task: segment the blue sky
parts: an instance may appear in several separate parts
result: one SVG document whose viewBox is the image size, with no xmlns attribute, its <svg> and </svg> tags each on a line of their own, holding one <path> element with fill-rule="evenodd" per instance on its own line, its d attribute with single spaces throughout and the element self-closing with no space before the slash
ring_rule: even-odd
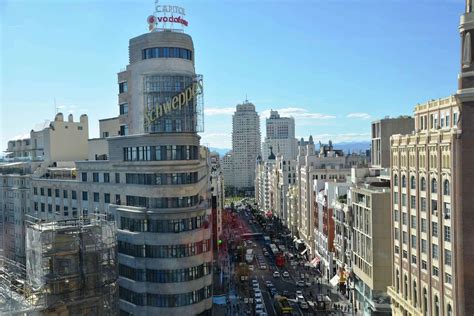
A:
<svg viewBox="0 0 474 316">
<path fill-rule="evenodd" d="M 186 31 L 194 38 L 196 70 L 204 76 L 205 126 L 202 143 L 215 147 L 231 147 L 231 116 L 236 105 L 248 97 L 256 106 L 263 119 L 270 109 L 279 109 L 283 114 L 295 116 L 296 121 L 296 136 L 305 138 L 312 134 L 316 140 L 350 141 L 370 139 L 370 121 L 378 118 L 411 114 L 415 104 L 452 94 L 456 91 L 460 41 L 457 27 L 464 8 L 464 0 L 394 0 L 230 1 L 177 1 L 159 3 L 185 6 L 189 26 Z M 98 119 L 115 116 L 118 112 L 116 74 L 128 63 L 128 40 L 147 31 L 146 17 L 153 13 L 154 1 L 59 0 L 11 1 L 0 1 L 1 40 L 0 61 L 1 76 L 0 141 L 3 150 L 8 139 L 27 133 L 37 124 L 55 116 L 54 102 L 65 113 L 72 112 L 77 117 L 84 112 L 89 115 L 90 137 L 98 137 Z"/>
</svg>

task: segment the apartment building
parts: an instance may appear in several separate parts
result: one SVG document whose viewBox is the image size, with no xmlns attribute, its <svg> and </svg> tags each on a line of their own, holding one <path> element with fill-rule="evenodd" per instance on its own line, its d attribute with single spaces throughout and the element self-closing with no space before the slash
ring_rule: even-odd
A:
<svg viewBox="0 0 474 316">
<path fill-rule="evenodd" d="M 393 272 L 393 283 L 388 289 L 393 302 L 393 314 L 400 315 L 407 313 L 414 315 L 441 315 L 458 314 L 456 299 L 456 281 L 464 277 L 457 274 L 455 257 L 456 245 L 454 214 L 460 217 L 462 213 L 452 212 L 456 205 L 453 182 L 458 171 L 453 162 L 458 135 L 458 122 L 461 111 L 461 106 L 455 96 L 445 98 L 415 106 L 415 126 L 418 132 L 412 135 L 393 135 L 391 148 L 392 162 L 391 166 L 393 194 L 392 198 L 393 256 L 394 267 Z"/>
<path fill-rule="evenodd" d="M 355 307 L 365 315 L 391 315 L 390 299 L 387 294 L 387 287 L 391 282 L 392 261 L 389 255 L 391 248 L 391 236 L 388 228 L 391 222 L 390 215 L 390 183 L 373 180 L 367 178 L 364 182 L 355 184 L 351 190 L 351 203 L 353 215 L 353 228 L 352 249 L 353 253 L 352 264 L 354 291 L 353 300 Z"/>
<path fill-rule="evenodd" d="M 415 126 L 413 117 L 408 116 L 402 116 L 395 118 L 388 117 L 372 122 L 371 127 L 371 166 L 374 168 L 384 169 L 390 167 L 390 136 L 396 134 L 408 134 L 414 131 Z"/>
</svg>

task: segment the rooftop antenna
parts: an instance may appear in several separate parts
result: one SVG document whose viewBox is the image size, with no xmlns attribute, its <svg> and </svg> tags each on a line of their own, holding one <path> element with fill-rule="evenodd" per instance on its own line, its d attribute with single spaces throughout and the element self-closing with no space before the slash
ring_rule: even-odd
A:
<svg viewBox="0 0 474 316">
<path fill-rule="evenodd" d="M 248 100 L 247 95 L 246 93 L 245 103 L 248 103 Z"/>
<path fill-rule="evenodd" d="M 59 110 L 56 104 L 56 98 L 54 98 L 54 104 L 55 112 L 55 116 L 59 111 Z"/>
</svg>

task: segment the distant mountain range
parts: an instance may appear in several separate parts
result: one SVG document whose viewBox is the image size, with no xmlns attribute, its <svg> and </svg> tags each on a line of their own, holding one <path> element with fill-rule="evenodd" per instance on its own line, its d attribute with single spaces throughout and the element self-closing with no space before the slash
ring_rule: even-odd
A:
<svg viewBox="0 0 474 316">
<path fill-rule="evenodd" d="M 349 152 L 354 153 L 365 152 L 365 150 L 370 149 L 371 145 L 371 141 L 359 141 L 355 142 L 344 142 L 332 144 L 335 149 L 340 149 L 344 151 L 345 153 Z M 231 150 L 230 148 L 222 148 L 210 147 L 210 151 L 214 151 L 218 153 L 219 153 L 220 157 L 223 157 L 227 152 Z M 316 149 L 319 149 L 318 144 L 316 144 Z"/>
<path fill-rule="evenodd" d="M 336 149 L 342 149 L 346 154 L 349 150 L 351 153 L 357 153 L 361 152 L 361 151 L 365 153 L 365 151 L 371 148 L 371 142 L 369 141 L 360 141 L 356 142 L 343 142 L 334 144 L 333 147 Z"/>
</svg>

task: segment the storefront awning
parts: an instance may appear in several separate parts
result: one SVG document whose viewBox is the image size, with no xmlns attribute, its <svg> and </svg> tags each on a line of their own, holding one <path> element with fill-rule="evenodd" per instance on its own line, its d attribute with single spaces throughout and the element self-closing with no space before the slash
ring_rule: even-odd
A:
<svg viewBox="0 0 474 316">
<path fill-rule="evenodd" d="M 337 286 L 339 283 L 339 279 L 340 279 L 339 275 L 336 274 L 330 281 L 331 286 L 333 287 L 337 287 Z"/>
</svg>

